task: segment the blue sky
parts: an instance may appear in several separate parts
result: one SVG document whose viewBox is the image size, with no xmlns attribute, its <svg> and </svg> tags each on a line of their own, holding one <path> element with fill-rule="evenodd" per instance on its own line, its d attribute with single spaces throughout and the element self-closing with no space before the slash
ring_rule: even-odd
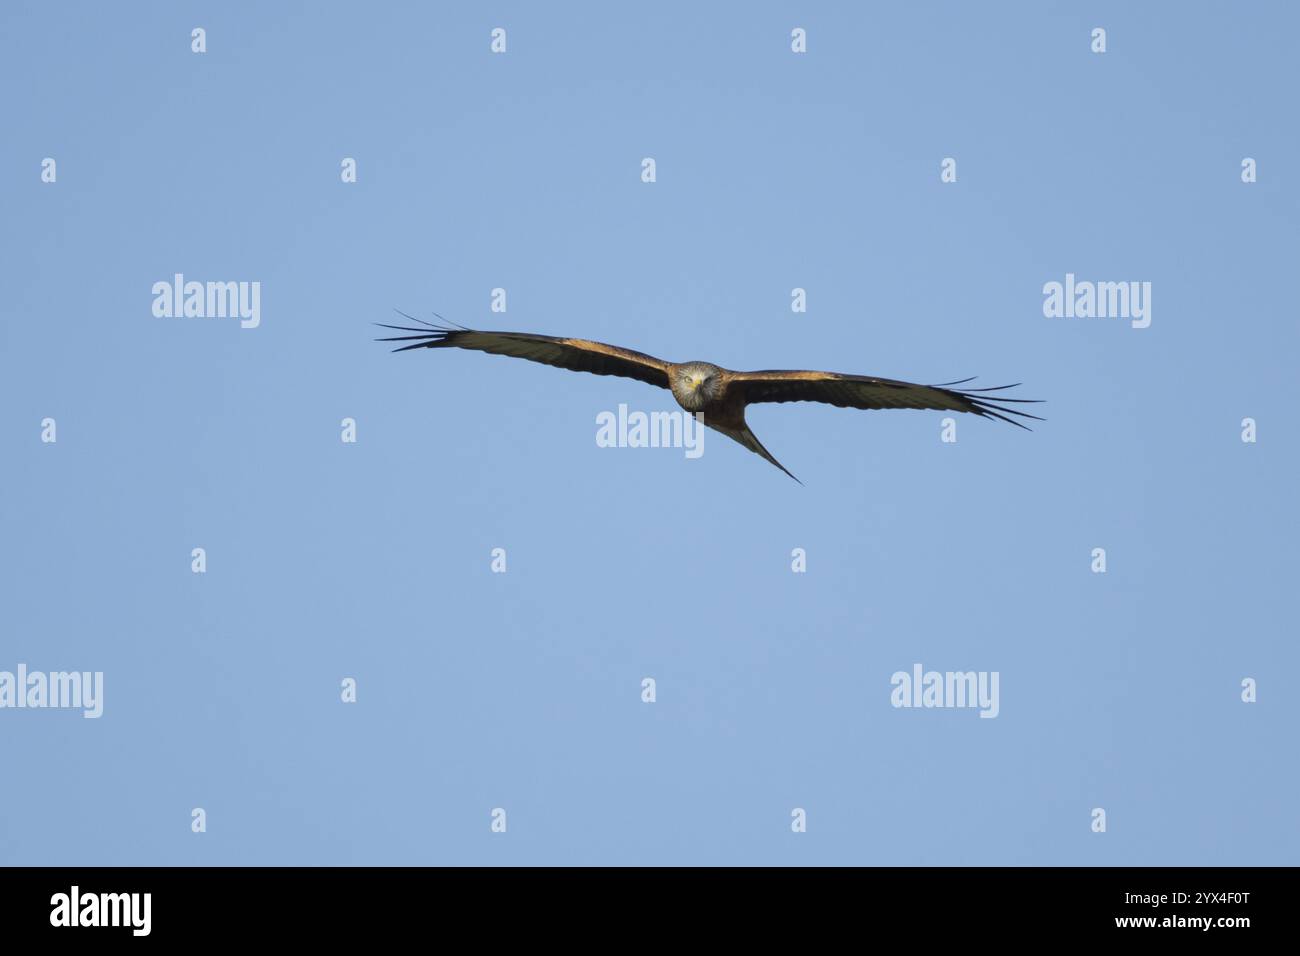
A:
<svg viewBox="0 0 1300 956">
<path fill-rule="evenodd" d="M 1295 864 L 1298 858 L 1294 615 L 1296 247 L 1294 7 L 1211 4 L 659 4 L 608 11 L 566 4 L 24 4 L 0 9 L 2 220 L 0 670 L 104 672 L 104 713 L 1 708 L 0 862 L 8 864 Z M 771 404 L 750 410 L 749 424 L 804 486 L 714 433 L 697 461 L 676 449 L 597 448 L 600 411 L 675 409 L 667 391 L 462 351 L 391 353 L 370 339 L 395 308 L 475 326 L 584 337 L 733 368 L 817 368 L 937 383 L 974 375 L 1048 401 L 1033 433 L 958 415 L 956 443 L 940 441 L 942 413 Z M 891 707 L 891 674 L 923 668 L 1000 674 L 1000 713 Z M 261 321 L 154 317 L 152 285 L 173 277 L 261 283 Z M 1151 322 L 1044 317 L 1043 284 L 1078 279 L 1151 282 Z M 506 29 L 507 52 L 489 51 L 492 28 Z M 1090 52 L 1092 28 L 1107 30 L 1107 52 Z M 793 28 L 807 30 L 807 54 L 790 51 Z M 490 312 L 492 289 L 507 290 L 507 312 Z M 791 312 L 791 289 L 807 290 L 807 312 Z"/>
</svg>

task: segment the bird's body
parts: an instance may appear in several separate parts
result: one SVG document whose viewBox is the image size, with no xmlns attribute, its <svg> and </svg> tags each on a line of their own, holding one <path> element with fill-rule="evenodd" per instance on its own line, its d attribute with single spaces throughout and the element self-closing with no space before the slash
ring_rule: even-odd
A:
<svg viewBox="0 0 1300 956">
<path fill-rule="evenodd" d="M 443 328 L 426 324 L 426 328 L 382 326 L 418 334 L 380 339 L 384 341 L 413 341 L 395 350 L 456 347 L 521 358 L 570 370 L 632 378 L 669 390 L 684 411 L 701 414 L 703 423 L 743 445 L 794 478 L 761 444 L 745 422 L 745 409 L 753 403 L 811 401 L 862 409 L 907 408 L 950 410 L 995 418 L 1023 427 L 1007 415 L 1036 419 L 1033 415 L 1008 407 L 1003 403 L 1024 403 L 1031 400 L 999 397 L 991 399 L 984 394 L 1015 386 L 959 391 L 943 386 L 923 386 L 895 380 L 817 371 L 779 371 L 737 372 L 703 361 L 674 363 L 628 349 L 592 341 L 513 332 L 484 332 L 460 328 Z"/>
<path fill-rule="evenodd" d="M 686 411 L 700 414 L 704 423 L 766 459 L 791 477 L 795 477 L 770 454 L 748 427 L 744 415 L 745 405 L 741 389 L 729 387 L 736 373 L 707 362 L 694 361 L 670 366 L 669 376 L 670 390 L 678 404 Z"/>
</svg>

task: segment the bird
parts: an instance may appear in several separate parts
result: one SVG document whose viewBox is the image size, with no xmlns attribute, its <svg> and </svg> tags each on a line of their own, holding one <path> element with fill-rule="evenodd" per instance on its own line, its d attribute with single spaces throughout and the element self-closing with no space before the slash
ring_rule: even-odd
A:
<svg viewBox="0 0 1300 956">
<path fill-rule="evenodd" d="M 448 322 L 438 326 L 398 311 L 419 327 L 376 323 L 379 327 L 416 334 L 378 338 L 378 342 L 411 342 L 392 350 L 398 352 L 420 349 L 458 348 L 518 358 L 569 370 L 635 379 L 670 391 L 682 410 L 701 416 L 703 423 L 768 461 L 798 483 L 803 484 L 763 446 L 746 422 L 745 411 L 749 405 L 764 403 L 815 402 L 855 409 L 927 409 L 969 413 L 1006 422 L 1029 431 L 1027 426 L 1009 416 L 1040 421 L 1045 419 L 1008 406 L 1040 401 L 993 395 L 1021 384 L 984 388 L 955 389 L 974 380 L 969 378 L 937 385 L 922 385 L 885 378 L 820 371 L 790 370 L 733 371 L 705 361 L 671 362 L 637 351 L 590 340 L 508 331 L 479 331 Z"/>
</svg>

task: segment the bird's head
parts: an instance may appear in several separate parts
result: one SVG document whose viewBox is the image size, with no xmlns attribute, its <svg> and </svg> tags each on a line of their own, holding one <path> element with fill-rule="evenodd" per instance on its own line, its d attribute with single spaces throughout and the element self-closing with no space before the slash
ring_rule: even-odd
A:
<svg viewBox="0 0 1300 956">
<path fill-rule="evenodd" d="M 720 385 L 719 368 L 708 363 L 700 362 L 689 362 L 678 366 L 672 381 L 672 393 L 682 407 L 690 411 L 697 411 L 702 409 L 709 403 L 719 397 Z"/>
</svg>

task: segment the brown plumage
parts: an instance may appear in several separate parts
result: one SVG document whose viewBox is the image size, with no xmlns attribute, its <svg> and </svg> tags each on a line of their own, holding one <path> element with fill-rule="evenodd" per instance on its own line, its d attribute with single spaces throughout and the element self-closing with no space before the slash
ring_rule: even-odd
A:
<svg viewBox="0 0 1300 956">
<path fill-rule="evenodd" d="M 1043 419 L 1007 406 L 1034 400 L 986 396 L 1014 386 L 956 391 L 948 386 L 963 385 L 971 379 L 931 386 L 873 377 L 817 371 L 781 371 L 736 372 L 703 362 L 672 363 L 643 353 L 593 341 L 514 332 L 492 332 L 434 326 L 412 318 L 426 327 L 380 326 L 416 334 L 378 339 L 385 342 L 411 341 L 394 351 L 428 348 L 461 348 L 525 359 L 570 370 L 631 378 L 670 390 L 681 407 L 691 413 L 702 413 L 704 423 L 753 451 L 796 480 L 794 476 L 764 448 L 745 422 L 745 408 L 750 404 L 810 401 L 857 409 L 930 409 L 969 413 L 1026 427 L 1009 416 L 1039 420 Z"/>
</svg>

